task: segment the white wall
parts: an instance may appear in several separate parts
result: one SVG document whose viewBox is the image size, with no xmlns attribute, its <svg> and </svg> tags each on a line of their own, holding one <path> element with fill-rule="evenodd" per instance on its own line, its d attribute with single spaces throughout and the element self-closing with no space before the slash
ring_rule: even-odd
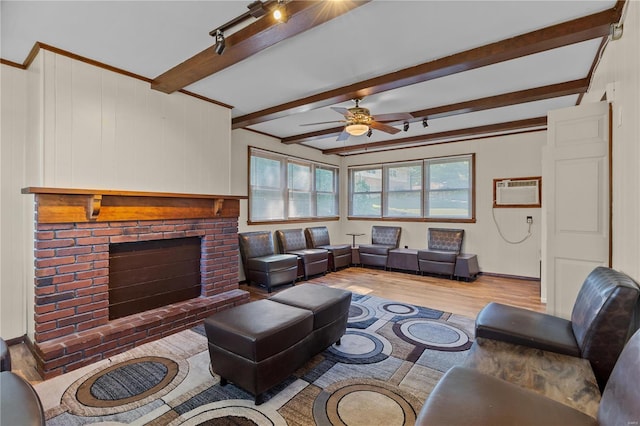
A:
<svg viewBox="0 0 640 426">
<path fill-rule="evenodd" d="M 609 43 L 600 62 L 595 71 L 590 90 L 582 102 L 598 102 L 607 90 L 615 87 L 615 91 L 608 90 L 607 99 L 612 102 L 613 118 L 613 136 L 612 169 L 613 189 L 612 193 L 613 207 L 612 221 L 613 225 L 612 241 L 613 267 L 626 273 L 639 282 L 640 280 L 640 194 L 640 101 L 640 1 L 628 1 L 624 19 L 624 32 L 621 39 Z"/>
<path fill-rule="evenodd" d="M 231 148 L 230 111 L 226 108 L 179 93 L 168 95 L 151 90 L 148 83 L 99 68 L 42 49 L 27 71 L 2 65 L 2 182 L 0 217 L 2 239 L 0 279 L 1 311 L 0 335 L 9 339 L 33 333 L 33 195 L 20 195 L 20 188 L 36 186 L 220 194 L 230 194 L 231 181 Z"/>
<path fill-rule="evenodd" d="M 510 245 L 500 237 L 492 217 L 493 178 L 541 176 L 541 148 L 546 142 L 546 131 L 533 133 L 438 145 L 345 157 L 341 174 L 344 183 L 341 188 L 343 225 L 343 232 L 359 232 L 367 234 L 357 238 L 358 243 L 370 241 L 370 228 L 375 224 L 402 226 L 401 245 L 416 248 L 427 247 L 426 233 L 427 227 L 452 227 L 465 229 L 463 251 L 477 254 L 481 271 L 492 273 L 539 278 L 540 242 L 540 208 L 500 208 L 495 211 L 496 219 L 505 237 L 512 241 L 518 241 L 527 234 L 526 216 L 533 216 L 532 236 L 522 244 Z M 469 153 L 476 153 L 476 223 L 414 222 L 376 222 L 346 219 L 348 205 L 347 166 L 426 158 Z"/>
</svg>

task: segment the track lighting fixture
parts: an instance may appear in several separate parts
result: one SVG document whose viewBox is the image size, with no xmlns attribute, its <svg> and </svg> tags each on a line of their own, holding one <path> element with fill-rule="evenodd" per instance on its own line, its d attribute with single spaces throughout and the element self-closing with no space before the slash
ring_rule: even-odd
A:
<svg viewBox="0 0 640 426">
<path fill-rule="evenodd" d="M 425 128 L 428 127 L 428 123 L 426 118 L 423 118 L 422 122 L 422 126 Z"/>
<path fill-rule="evenodd" d="M 370 127 L 367 133 L 367 137 L 371 137 L 372 135 L 372 131 Z"/>
<path fill-rule="evenodd" d="M 215 34 L 215 35 L 216 40 L 215 51 L 218 55 L 222 55 L 224 51 L 226 46 L 225 39 L 224 35 L 222 31 L 218 29 Z"/>
<path fill-rule="evenodd" d="M 277 5 L 273 11 L 273 18 L 277 21 L 281 23 L 285 23 L 287 22 L 289 17 L 286 10 L 286 6 L 284 2 L 284 0 L 278 0 Z"/>
<path fill-rule="evenodd" d="M 256 0 L 247 6 L 248 10 L 249 8 L 249 13 L 252 17 L 257 19 L 265 15 L 267 12 L 264 7 L 264 5 L 261 0 Z"/>
<path fill-rule="evenodd" d="M 404 122 L 403 127 L 403 129 L 405 132 L 409 130 L 409 122 Z"/>
</svg>

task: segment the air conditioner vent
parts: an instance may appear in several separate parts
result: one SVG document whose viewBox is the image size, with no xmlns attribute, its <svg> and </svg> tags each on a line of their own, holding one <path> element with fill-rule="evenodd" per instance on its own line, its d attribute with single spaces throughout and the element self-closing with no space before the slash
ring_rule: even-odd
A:
<svg viewBox="0 0 640 426">
<path fill-rule="evenodd" d="M 517 207 L 521 206 L 536 207 L 540 206 L 540 178 L 520 179 L 510 179 L 494 180 L 494 188 L 495 194 L 494 205 L 498 207 L 504 207 L 508 206 Z"/>
</svg>

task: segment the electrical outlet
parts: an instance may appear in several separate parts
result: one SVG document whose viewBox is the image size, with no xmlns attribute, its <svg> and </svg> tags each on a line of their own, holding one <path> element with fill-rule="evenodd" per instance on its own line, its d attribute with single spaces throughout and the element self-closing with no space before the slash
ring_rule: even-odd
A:
<svg viewBox="0 0 640 426">
<path fill-rule="evenodd" d="M 528 224 L 532 224 L 533 223 L 533 219 L 532 216 L 528 216 L 526 217 L 526 221 Z"/>
</svg>

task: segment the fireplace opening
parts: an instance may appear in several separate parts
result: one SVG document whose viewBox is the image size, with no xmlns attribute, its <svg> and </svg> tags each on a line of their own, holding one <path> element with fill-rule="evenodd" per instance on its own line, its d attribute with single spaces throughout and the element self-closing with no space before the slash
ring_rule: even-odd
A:
<svg viewBox="0 0 640 426">
<path fill-rule="evenodd" d="M 170 304 L 198 297 L 201 293 L 201 274 L 200 269 L 201 237 L 182 238 L 109 244 L 109 321 Z"/>
</svg>

